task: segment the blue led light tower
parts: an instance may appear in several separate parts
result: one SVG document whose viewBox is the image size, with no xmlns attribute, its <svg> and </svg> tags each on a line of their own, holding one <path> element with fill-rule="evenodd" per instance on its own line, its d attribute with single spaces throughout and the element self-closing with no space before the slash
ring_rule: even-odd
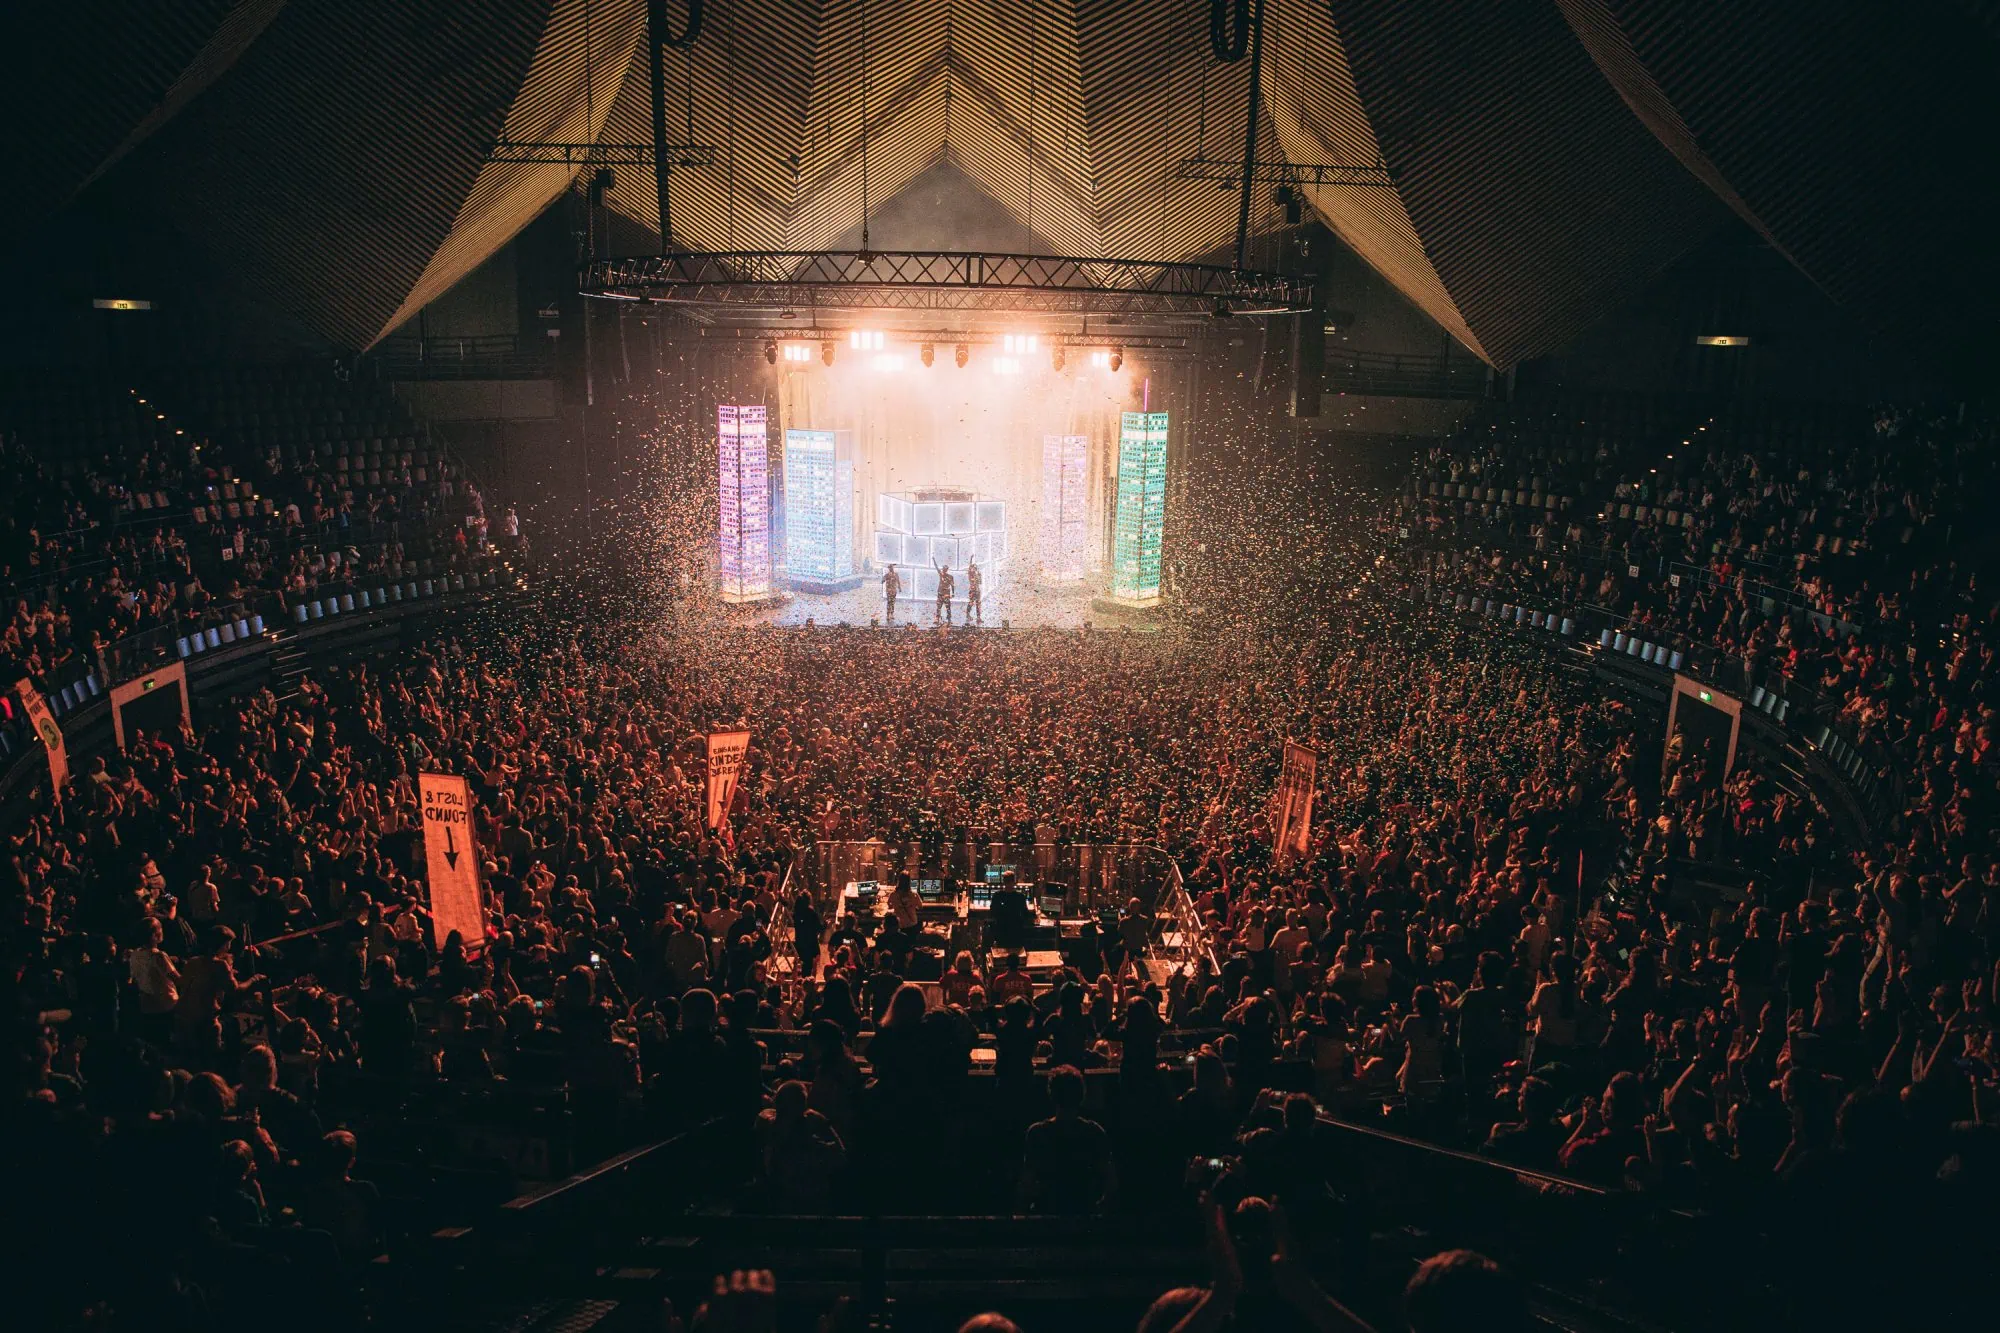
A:
<svg viewBox="0 0 2000 1333">
<path fill-rule="evenodd" d="M 852 526 L 853 463 L 839 457 L 837 434 L 827 430 L 788 429 L 785 433 L 785 530 L 787 574 L 795 589 L 831 593 L 855 585 Z"/>
</svg>

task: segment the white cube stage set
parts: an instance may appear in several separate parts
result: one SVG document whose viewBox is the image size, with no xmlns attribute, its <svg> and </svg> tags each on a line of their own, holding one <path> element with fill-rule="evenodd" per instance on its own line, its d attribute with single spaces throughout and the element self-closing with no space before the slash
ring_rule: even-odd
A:
<svg viewBox="0 0 2000 1333">
<path fill-rule="evenodd" d="M 954 572 L 954 602 L 965 602 L 969 594 L 966 568 L 975 561 L 982 571 L 982 594 L 999 589 L 1007 554 L 1006 504 L 997 498 L 955 488 L 929 488 L 878 495 L 874 556 L 876 566 L 898 565 L 906 595 L 925 602 L 936 599 L 940 564 Z"/>
</svg>

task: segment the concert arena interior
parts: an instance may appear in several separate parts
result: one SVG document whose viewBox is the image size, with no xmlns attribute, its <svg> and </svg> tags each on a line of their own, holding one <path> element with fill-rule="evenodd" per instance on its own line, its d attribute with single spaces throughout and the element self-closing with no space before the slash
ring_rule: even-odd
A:
<svg viewBox="0 0 2000 1333">
<path fill-rule="evenodd" d="M 10 1220 L 0 1327 L 56 1333 L 931 1333 L 1677 1333 L 1989 1327 L 2000 1232 L 2000 748 L 2000 335 L 2000 9 L 1990 0 L 480 0 L 83 0 L 0 17 L 0 265 L 12 312 L 0 331 L 0 1178 Z"/>
</svg>

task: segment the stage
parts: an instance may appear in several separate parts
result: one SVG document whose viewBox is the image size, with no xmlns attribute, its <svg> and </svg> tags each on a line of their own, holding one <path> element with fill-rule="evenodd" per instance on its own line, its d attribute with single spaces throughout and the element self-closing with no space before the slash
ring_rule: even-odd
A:
<svg viewBox="0 0 2000 1333">
<path fill-rule="evenodd" d="M 716 405 L 717 540 L 712 584 L 733 623 L 795 626 L 887 624 L 881 576 L 892 565 L 902 577 L 894 624 L 923 627 L 941 624 L 935 594 L 946 570 L 957 588 L 949 619 L 963 625 L 969 568 L 985 574 L 982 625 L 993 628 L 1157 627 L 1161 619 L 1170 413 L 1151 407 L 1151 378 L 1113 346 L 1070 349 L 1057 330 L 1014 329 L 973 346 L 953 341 L 948 358 L 935 340 L 857 327 L 838 337 L 772 339 L 765 359 L 778 368 L 774 393 Z"/>
<path fill-rule="evenodd" d="M 1055 628 L 1108 627 L 1124 623 L 1125 619 L 1091 608 L 1096 586 L 1088 581 L 1054 585 L 1010 584 L 985 592 L 983 623 L 986 628 Z M 878 573 L 856 588 L 832 594 L 794 592 L 781 602 L 739 609 L 747 619 L 782 625 L 863 625 L 884 620 L 884 602 Z M 928 628 L 939 623 L 933 601 L 898 597 L 895 624 Z M 962 599 L 952 606 L 952 623 L 964 624 L 966 608 Z"/>
</svg>

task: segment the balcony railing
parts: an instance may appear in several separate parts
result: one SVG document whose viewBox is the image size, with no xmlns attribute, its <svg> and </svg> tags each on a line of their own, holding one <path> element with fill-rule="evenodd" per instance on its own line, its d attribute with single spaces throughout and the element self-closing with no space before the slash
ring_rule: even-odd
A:
<svg viewBox="0 0 2000 1333">
<path fill-rule="evenodd" d="M 1490 394 L 1490 370 L 1484 363 L 1470 356 L 1368 352 L 1329 348 L 1325 354 L 1324 390 L 1328 392 L 1475 400 Z"/>
<path fill-rule="evenodd" d="M 396 380 L 475 379 L 531 379 L 552 377 L 555 364 L 554 339 L 505 334 L 461 337 L 433 337 L 403 336 L 386 339 L 370 352 L 364 364 L 371 364 L 378 378 Z"/>
</svg>

